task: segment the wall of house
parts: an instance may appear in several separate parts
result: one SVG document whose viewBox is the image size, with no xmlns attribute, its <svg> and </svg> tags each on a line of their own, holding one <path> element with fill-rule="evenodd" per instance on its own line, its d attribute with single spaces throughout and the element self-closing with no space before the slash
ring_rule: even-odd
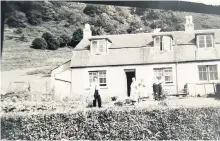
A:
<svg viewBox="0 0 220 141">
<path fill-rule="evenodd" d="M 176 94 L 177 91 L 183 90 L 185 84 L 188 83 L 189 91 L 190 95 L 194 96 L 198 94 L 202 95 L 215 92 L 214 91 L 213 83 L 206 83 L 199 81 L 198 65 L 211 65 L 218 64 L 218 71 L 220 70 L 220 61 L 212 61 L 208 62 L 203 62 L 185 63 L 175 64 L 164 64 L 144 65 L 122 66 L 101 67 L 87 68 L 80 68 L 72 69 L 72 97 L 81 97 L 86 96 L 90 93 L 89 82 L 89 71 L 106 70 L 107 80 L 107 86 L 101 88 L 102 92 L 103 98 L 107 99 L 112 96 L 127 97 L 127 90 L 125 70 L 128 69 L 136 69 L 136 77 L 137 81 L 143 79 L 147 87 L 146 90 L 148 95 L 151 95 L 153 93 L 152 86 L 154 79 L 154 73 L 153 68 L 161 68 L 172 67 L 173 73 L 173 84 L 165 84 L 165 90 L 170 94 Z M 215 81 L 211 81 L 216 83 L 220 81 L 219 80 Z M 218 72 L 218 78 L 220 78 L 220 73 Z M 178 83 L 178 85 L 175 84 Z M 177 72 L 176 70 L 177 67 Z"/>
<path fill-rule="evenodd" d="M 61 100 L 66 97 L 70 97 L 71 95 L 71 70 L 67 70 L 65 71 L 55 75 L 54 78 L 54 90 L 55 98 Z"/>
<path fill-rule="evenodd" d="M 219 69 L 220 71 L 220 61 L 210 61 L 208 62 L 199 62 L 185 63 L 181 63 L 177 65 L 178 78 L 177 83 L 178 81 L 178 88 L 179 90 L 183 89 L 185 84 L 188 83 L 189 91 L 190 95 L 194 96 L 199 95 L 197 94 L 204 95 L 209 93 L 213 93 L 214 91 L 213 82 L 216 83 L 220 82 L 220 74 Z M 215 81 L 205 82 L 206 81 L 201 81 L 199 80 L 199 76 L 198 65 L 218 65 L 218 78 L 219 80 Z"/>
<path fill-rule="evenodd" d="M 165 87 L 173 92 L 177 91 L 176 90 L 176 86 L 175 81 L 176 83 L 176 77 L 175 64 L 164 64 L 160 65 L 156 64 L 158 65 L 153 65 L 125 66 L 105 67 L 84 68 L 80 68 L 72 69 L 72 96 L 74 97 L 78 97 L 87 96 L 89 93 L 90 88 L 89 83 L 89 73 L 87 72 L 91 71 L 106 70 L 107 82 L 107 86 L 101 88 L 102 92 L 103 98 L 107 99 L 111 97 L 112 96 L 127 97 L 127 85 L 125 71 L 127 69 L 135 69 L 136 71 L 136 78 L 139 82 L 142 78 L 147 86 L 146 90 L 149 95 L 153 92 L 152 86 L 154 79 L 154 73 L 153 68 L 172 67 L 173 69 L 173 79 L 174 83 L 172 84 L 167 84 Z"/>
</svg>

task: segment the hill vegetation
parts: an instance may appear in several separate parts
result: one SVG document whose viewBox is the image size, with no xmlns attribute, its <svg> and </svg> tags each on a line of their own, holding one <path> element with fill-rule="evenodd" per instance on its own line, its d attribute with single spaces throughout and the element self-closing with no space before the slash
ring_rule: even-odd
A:
<svg viewBox="0 0 220 141">
<path fill-rule="evenodd" d="M 168 10 L 151 9 L 143 8 L 138 8 L 124 7 L 104 5 L 97 5 L 80 3 L 70 2 L 60 2 L 56 1 L 52 2 L 36 2 L 26 1 L 22 2 L 7 2 L 7 11 L 5 23 L 10 27 L 18 27 L 39 26 L 48 23 L 55 22 L 55 24 L 62 24 L 61 28 L 57 26 L 57 29 L 70 29 L 72 32 L 79 29 L 83 27 L 86 22 L 92 25 L 93 35 L 108 34 L 119 34 L 128 33 L 145 32 L 149 32 L 156 28 L 160 28 L 164 31 L 183 30 L 186 15 L 192 15 L 196 24 L 196 29 L 216 28 L 220 27 L 219 23 L 220 19 L 220 15 L 214 15 L 194 13 L 180 12 L 175 12 Z M 54 23 L 49 25 L 54 26 Z M 65 33 L 65 30 L 62 31 Z"/>
<path fill-rule="evenodd" d="M 29 61 L 33 59 L 40 64 L 45 64 L 40 61 L 57 56 L 55 49 L 62 47 L 75 47 L 82 38 L 82 30 L 87 22 L 91 25 L 92 33 L 93 35 L 114 34 L 126 34 L 144 32 L 150 32 L 156 28 L 160 28 L 164 31 L 180 30 L 184 30 L 185 16 L 192 14 L 195 25 L 195 29 L 201 29 L 220 28 L 220 15 L 215 15 L 194 13 L 155 9 L 142 8 L 126 7 L 103 5 L 97 5 L 72 2 L 50 1 L 52 2 L 28 1 L 7 1 L 6 4 L 5 27 L 4 37 L 3 62 L 2 60 L 3 70 L 6 64 L 7 70 L 14 69 L 19 66 L 27 66 L 34 67 L 33 61 Z M 47 58 L 43 58 L 38 56 L 30 56 L 30 52 L 37 51 L 35 48 L 40 49 L 51 49 L 50 55 L 46 54 Z M 71 49 L 59 49 L 65 56 L 59 56 L 59 58 L 70 58 L 71 54 Z M 22 60 L 19 60 L 21 52 L 30 57 Z M 46 33 L 50 33 L 52 39 L 45 39 L 42 35 Z M 11 59 L 13 58 L 17 58 L 16 61 Z M 40 59 L 39 62 L 35 59 Z M 17 61 L 22 61 L 21 64 Z M 7 56 L 13 54 L 13 56 Z M 23 61 L 30 60 L 27 62 Z M 40 39 L 35 40 L 36 38 Z M 26 64 L 30 63 L 30 65 Z"/>
</svg>

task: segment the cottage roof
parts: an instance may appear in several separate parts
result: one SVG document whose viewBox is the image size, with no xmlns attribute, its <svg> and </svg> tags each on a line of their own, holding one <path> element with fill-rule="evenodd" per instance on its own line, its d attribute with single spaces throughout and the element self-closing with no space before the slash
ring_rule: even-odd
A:
<svg viewBox="0 0 220 141">
<path fill-rule="evenodd" d="M 111 35 L 93 36 L 91 40 L 103 38 L 112 41 L 112 42 L 109 48 L 109 54 L 105 55 L 90 55 L 89 49 L 90 43 L 90 39 L 83 39 L 76 47 L 73 51 L 71 62 L 71 67 L 80 67 L 97 66 L 120 65 L 138 64 L 163 63 L 169 63 L 183 61 L 194 61 L 216 59 L 220 59 L 220 29 L 212 29 L 208 30 L 198 30 L 193 33 L 190 33 L 182 31 L 167 32 L 151 33 L 127 34 L 117 35 Z M 173 37 L 174 43 L 177 45 L 170 51 L 163 52 L 156 50 L 153 46 L 153 36 L 168 35 Z M 216 42 L 215 48 L 209 48 L 201 50 L 197 49 L 195 36 L 202 33 L 211 33 L 215 34 L 215 44 Z"/>
</svg>

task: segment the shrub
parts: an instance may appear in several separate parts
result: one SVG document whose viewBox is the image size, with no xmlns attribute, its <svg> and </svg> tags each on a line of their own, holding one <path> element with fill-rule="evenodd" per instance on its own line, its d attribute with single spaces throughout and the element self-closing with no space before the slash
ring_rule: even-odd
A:
<svg viewBox="0 0 220 141">
<path fill-rule="evenodd" d="M 33 11 L 28 11 L 27 15 L 28 17 L 28 22 L 33 25 L 40 25 L 42 22 L 42 13 L 41 12 L 36 10 L 31 10 Z"/>
<path fill-rule="evenodd" d="M 116 96 L 115 96 L 111 97 L 112 102 L 113 101 L 115 101 L 119 98 Z"/>
<path fill-rule="evenodd" d="M 87 14 L 85 15 L 95 16 L 93 15 L 98 15 L 104 12 L 104 8 L 103 10 L 104 6 L 91 4 L 87 4 L 83 11 L 83 13 Z"/>
<path fill-rule="evenodd" d="M 53 50 L 57 50 L 59 48 L 60 44 L 58 39 L 56 38 L 49 38 L 47 42 L 48 46 L 48 49 Z"/>
<path fill-rule="evenodd" d="M 26 37 L 23 33 L 19 40 L 23 42 L 28 42 L 28 40 L 27 35 Z"/>
<path fill-rule="evenodd" d="M 46 49 L 47 47 L 47 43 L 45 39 L 41 38 L 38 38 L 34 39 L 32 43 L 31 48 L 38 49 Z"/>
<path fill-rule="evenodd" d="M 15 115 L 13 114 L 9 114 L 1 116 L 1 134 L 2 139 L 11 140 L 59 140 L 63 138 L 71 140 L 219 140 L 220 136 L 219 132 L 220 128 L 220 107 L 192 108 L 177 108 L 171 109 L 167 108 L 162 110 L 152 110 L 132 108 L 122 108 L 118 107 L 113 109 L 98 109 L 100 110 L 93 109 L 85 111 L 58 113 L 42 113 L 37 114 L 23 113 Z"/>
<path fill-rule="evenodd" d="M 54 38 L 54 37 L 50 32 L 46 32 L 42 34 L 42 38 L 44 38 L 47 42 L 50 38 Z"/>
<path fill-rule="evenodd" d="M 12 32 L 16 33 L 14 34 L 19 34 L 23 33 L 22 28 L 18 28 Z"/>
<path fill-rule="evenodd" d="M 70 44 L 68 43 L 72 40 L 71 39 L 67 34 L 62 34 L 59 39 L 60 41 L 60 47 L 64 47 L 68 44 Z"/>
<path fill-rule="evenodd" d="M 13 27 L 26 27 L 27 25 L 27 19 L 25 13 L 19 11 L 15 11 L 8 14 L 9 15 L 5 22 L 8 26 Z"/>
</svg>

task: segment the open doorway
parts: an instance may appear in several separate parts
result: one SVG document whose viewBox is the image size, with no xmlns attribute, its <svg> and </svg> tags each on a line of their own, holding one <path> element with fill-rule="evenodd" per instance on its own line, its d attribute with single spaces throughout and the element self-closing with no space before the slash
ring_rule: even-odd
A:
<svg viewBox="0 0 220 141">
<path fill-rule="evenodd" d="M 126 81 L 127 85 L 126 84 L 127 88 L 127 96 L 130 97 L 130 87 L 132 82 L 132 78 L 135 77 L 136 77 L 135 74 L 135 70 L 133 69 L 131 70 L 125 70 L 126 77 Z"/>
</svg>

